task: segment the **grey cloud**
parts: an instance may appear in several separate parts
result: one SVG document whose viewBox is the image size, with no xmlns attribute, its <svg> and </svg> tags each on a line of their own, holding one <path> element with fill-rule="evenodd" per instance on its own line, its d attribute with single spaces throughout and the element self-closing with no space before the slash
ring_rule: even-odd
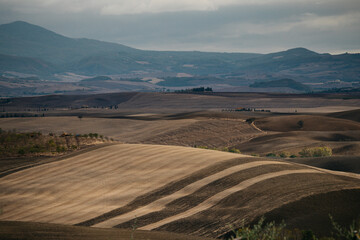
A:
<svg viewBox="0 0 360 240">
<path fill-rule="evenodd" d="M 309 48 L 316 51 L 325 52 L 360 50 L 360 18 L 355 16 L 360 16 L 360 0 L 346 0 L 342 1 L 328 0 L 318 4 L 307 1 L 296 1 L 288 3 L 283 1 L 276 1 L 271 3 L 252 5 L 247 4 L 227 6 L 221 6 L 215 11 L 192 11 L 114 15 L 103 15 L 97 11 L 92 10 L 73 13 L 60 12 L 56 14 L 44 12 L 40 14 L 24 13 L 20 14 L 11 8 L 14 6 L 0 3 L 0 24 L 16 20 L 23 20 L 40 25 L 65 35 L 73 37 L 84 37 L 116 42 L 140 48 L 167 50 L 237 51 L 256 52 L 268 52 L 300 46 Z"/>
</svg>

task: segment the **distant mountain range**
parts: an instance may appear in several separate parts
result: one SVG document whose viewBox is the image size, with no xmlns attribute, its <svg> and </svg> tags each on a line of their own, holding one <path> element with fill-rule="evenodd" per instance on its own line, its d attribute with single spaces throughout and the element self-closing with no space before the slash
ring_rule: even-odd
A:
<svg viewBox="0 0 360 240">
<path fill-rule="evenodd" d="M 18 77 L 36 76 L 43 80 L 48 80 L 64 82 L 78 82 L 83 79 L 99 76 L 107 76 L 111 79 L 100 78 L 90 81 L 80 82 L 84 90 L 101 91 L 106 91 L 107 87 L 101 89 L 101 83 L 110 81 L 127 81 L 119 84 L 119 91 L 144 90 L 152 91 L 158 89 L 168 88 L 168 89 L 192 86 L 211 86 L 215 90 L 225 90 L 257 91 L 248 86 L 255 82 L 264 81 L 272 81 L 282 79 L 291 79 L 306 84 L 312 89 L 325 89 L 337 87 L 349 87 L 360 82 L 360 54 L 342 54 L 338 55 L 320 54 L 304 48 L 297 48 L 270 54 L 240 53 L 223 53 L 188 51 L 147 51 L 136 49 L 119 44 L 87 39 L 79 39 L 69 38 L 35 25 L 20 21 L 0 25 L 0 74 L 4 79 Z M 93 84 L 97 81 L 97 88 L 93 89 Z M 110 90 L 114 90 L 112 82 Z"/>
<path fill-rule="evenodd" d="M 281 80 L 277 80 L 262 82 L 256 82 L 250 85 L 250 87 L 257 88 L 288 88 L 304 92 L 310 92 L 311 90 L 312 89 L 308 86 L 301 83 L 295 81 L 291 79 L 279 79 Z"/>
</svg>

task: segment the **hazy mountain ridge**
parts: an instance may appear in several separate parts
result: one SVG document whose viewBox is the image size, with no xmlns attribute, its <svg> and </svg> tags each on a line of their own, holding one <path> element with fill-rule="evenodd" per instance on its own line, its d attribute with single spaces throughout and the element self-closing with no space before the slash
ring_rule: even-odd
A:
<svg viewBox="0 0 360 240">
<path fill-rule="evenodd" d="M 246 87 L 257 81 L 270 81 L 288 78 L 303 83 L 315 84 L 315 88 L 325 89 L 337 87 L 352 87 L 351 82 L 360 82 L 360 54 L 343 54 L 339 55 L 321 54 L 302 48 L 296 48 L 285 51 L 268 54 L 203 52 L 193 51 L 150 51 L 140 50 L 119 44 L 87 39 L 79 39 L 69 38 L 35 25 L 24 22 L 18 21 L 0 26 L 0 74 L 7 76 L 9 72 L 34 75 L 46 80 L 55 79 L 66 81 L 72 74 L 89 78 L 101 75 L 110 76 L 113 80 L 122 81 L 135 81 L 139 82 L 124 88 L 124 83 L 118 84 L 117 91 L 156 90 L 154 89 L 194 86 L 211 86 L 216 90 L 230 89 L 234 86 Z M 96 89 L 83 83 L 87 88 L 82 90 L 100 91 L 115 90 L 107 87 L 100 87 L 103 80 L 99 80 Z M 157 78 L 156 81 L 140 81 L 148 78 Z"/>
<path fill-rule="evenodd" d="M 296 90 L 303 92 L 307 92 L 311 91 L 311 88 L 301 83 L 295 81 L 291 79 L 279 79 L 281 80 L 277 80 L 265 82 L 255 82 L 255 83 L 250 85 L 250 87 L 255 88 L 275 88 L 284 87 Z"/>
</svg>

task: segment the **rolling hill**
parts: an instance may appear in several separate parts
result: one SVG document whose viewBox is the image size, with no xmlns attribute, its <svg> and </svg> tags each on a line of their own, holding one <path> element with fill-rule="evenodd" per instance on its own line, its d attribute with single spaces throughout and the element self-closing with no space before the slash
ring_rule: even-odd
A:
<svg viewBox="0 0 360 240">
<path fill-rule="evenodd" d="M 291 79 L 282 79 L 280 80 L 276 80 L 265 82 L 256 82 L 250 85 L 250 87 L 255 88 L 288 88 L 296 90 L 302 92 L 310 92 L 311 88 L 303 84 L 298 82 Z"/>
<path fill-rule="evenodd" d="M 18 72 L 28 74 L 32 74 L 42 76 L 47 76 L 56 71 L 56 68 L 52 64 L 39 59 L 38 59 L 27 57 L 12 56 L 8 55 L 0 54 L 0 72 Z"/>
<path fill-rule="evenodd" d="M 288 162 L 209 150 L 169 146 L 133 144 L 118 144 L 97 149 L 61 160 L 16 172 L 1 178 L 0 186 L 3 191 L 0 199 L 3 209 L 0 219 L 8 221 L 26 221 L 111 228 L 131 228 L 135 220 L 138 230 L 157 230 L 201 236 L 219 237 L 228 232 L 228 225 L 240 225 L 243 219 L 250 222 L 263 215 L 270 212 L 276 217 L 284 216 L 287 212 L 279 210 L 286 209 L 291 204 L 300 203 L 310 196 L 313 202 L 329 207 L 334 202 L 340 203 L 344 191 L 348 197 L 357 198 L 360 187 L 360 176 L 356 174 L 331 171 Z M 319 234 L 330 226 L 326 221 L 312 221 L 313 230 Z M 347 222 L 359 211 L 358 206 L 352 206 L 352 210 L 346 217 L 342 216 Z M 347 206 L 343 205 L 329 212 L 334 216 L 339 216 Z M 294 219 L 292 225 L 300 228 L 304 226 L 302 221 Z M 333 197 L 320 202 L 326 194 Z M 321 220 L 326 220 L 327 216 L 320 216 Z M 304 217 L 300 211 L 298 218 Z"/>
<path fill-rule="evenodd" d="M 44 80 L 55 79 L 64 81 L 75 74 L 87 78 L 102 75 L 113 75 L 118 82 L 127 79 L 138 79 L 156 78 L 161 80 L 151 84 L 145 81 L 138 81 L 147 86 L 140 88 L 131 88 L 128 83 L 122 83 L 115 87 L 120 91 L 137 89 L 152 91 L 163 88 L 175 88 L 191 86 L 211 86 L 216 90 L 230 90 L 234 91 L 233 86 L 238 91 L 255 91 L 247 86 L 257 81 L 264 82 L 290 78 L 298 82 L 313 84 L 313 90 L 322 90 L 332 88 L 353 87 L 353 83 L 360 82 L 359 72 L 360 54 L 344 54 L 340 55 L 320 54 L 304 48 L 297 48 L 270 54 L 234 53 L 163 51 L 145 51 L 119 44 L 81 38 L 82 39 L 69 38 L 35 25 L 20 21 L 11 23 L 0 25 L 0 52 L 2 60 L 0 64 L 0 73 L 3 74 L 10 71 L 20 73 L 30 73 L 39 76 Z M 95 91 L 113 91 L 116 84 L 110 84 L 100 89 L 96 86 L 88 85 L 86 90 Z M 101 84 L 103 80 L 91 82 Z"/>
<path fill-rule="evenodd" d="M 56 64 L 64 64 L 75 60 L 79 60 L 87 56 L 107 52 L 121 52 L 134 51 L 136 50 L 123 45 L 103 42 L 94 40 L 84 39 L 74 39 L 66 37 L 38 26 L 21 21 L 0 25 L 0 52 L 9 55 L 27 57 L 36 58 Z"/>
</svg>

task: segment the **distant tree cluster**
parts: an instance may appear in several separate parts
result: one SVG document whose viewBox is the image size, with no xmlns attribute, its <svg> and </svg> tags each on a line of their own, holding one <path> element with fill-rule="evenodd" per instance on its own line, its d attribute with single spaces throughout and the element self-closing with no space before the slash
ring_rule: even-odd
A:
<svg viewBox="0 0 360 240">
<path fill-rule="evenodd" d="M 178 93 L 182 93 L 186 92 L 184 93 L 195 92 L 213 92 L 212 88 L 210 87 L 201 87 L 197 88 L 186 89 L 178 90 L 174 91 Z"/>
<path fill-rule="evenodd" d="M 212 148 L 205 146 L 194 146 L 197 148 L 206 149 L 213 150 L 224 151 L 224 152 L 239 153 L 240 155 L 241 151 L 238 149 L 233 147 L 231 148 L 227 147 L 221 148 Z"/>
<path fill-rule="evenodd" d="M 266 154 L 266 157 L 274 157 L 289 158 L 304 157 L 321 157 L 332 156 L 332 149 L 329 147 L 326 146 L 322 147 L 311 147 L 302 149 L 298 154 L 299 155 L 291 154 L 288 152 L 283 152 L 275 153 L 273 152 Z"/>
<path fill-rule="evenodd" d="M 0 157 L 15 157 L 20 156 L 39 155 L 43 155 L 56 154 L 74 150 L 79 149 L 84 146 L 93 144 L 97 141 L 105 142 L 111 140 L 108 138 L 103 136 L 96 133 L 82 134 L 84 135 L 77 134 L 77 135 L 65 133 L 58 135 L 51 133 L 45 135 L 40 132 L 33 132 L 21 133 L 14 131 L 5 131 L 0 128 Z"/>
<path fill-rule="evenodd" d="M 45 114 L 44 113 L 40 114 L 36 114 L 24 113 L 3 113 L 5 114 L 0 114 L 0 118 L 13 118 L 30 117 L 45 117 Z"/>
<path fill-rule="evenodd" d="M 324 146 L 326 147 L 321 147 L 305 148 L 301 151 L 299 153 L 301 157 L 319 157 L 332 156 L 332 149 L 328 147 Z"/>
</svg>

